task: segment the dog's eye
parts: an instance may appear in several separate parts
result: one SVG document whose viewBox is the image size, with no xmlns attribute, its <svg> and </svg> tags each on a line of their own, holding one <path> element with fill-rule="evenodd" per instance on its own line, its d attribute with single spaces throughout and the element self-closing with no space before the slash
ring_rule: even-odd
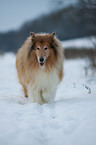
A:
<svg viewBox="0 0 96 145">
<path fill-rule="evenodd" d="M 37 46 L 37 50 L 40 50 L 39 46 L 38 48 Z"/>
<path fill-rule="evenodd" d="M 45 47 L 45 51 L 46 50 L 49 48 Z"/>
</svg>

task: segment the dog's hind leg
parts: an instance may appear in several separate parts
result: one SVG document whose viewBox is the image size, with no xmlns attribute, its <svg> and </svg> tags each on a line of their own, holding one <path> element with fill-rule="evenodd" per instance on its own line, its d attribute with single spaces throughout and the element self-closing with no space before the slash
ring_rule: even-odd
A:
<svg viewBox="0 0 96 145">
<path fill-rule="evenodd" d="M 63 77 L 63 70 L 62 68 L 59 72 L 59 81 L 62 81 Z"/>
<path fill-rule="evenodd" d="M 23 85 L 24 96 L 27 98 L 28 96 L 27 90 L 25 86 Z"/>
</svg>

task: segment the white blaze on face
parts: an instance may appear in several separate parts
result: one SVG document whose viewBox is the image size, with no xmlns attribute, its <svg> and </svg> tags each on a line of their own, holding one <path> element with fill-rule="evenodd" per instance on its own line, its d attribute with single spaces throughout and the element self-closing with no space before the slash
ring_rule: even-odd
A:
<svg viewBox="0 0 96 145">
<path fill-rule="evenodd" d="M 37 58 L 40 66 L 44 71 L 45 67 L 46 56 L 38 56 Z M 45 60 L 42 62 L 40 62 L 40 58 L 43 58 Z M 44 46 L 43 48 L 45 52 L 47 47 L 47 46 Z M 38 52 L 40 50 L 40 46 L 36 47 L 39 48 Z"/>
<path fill-rule="evenodd" d="M 39 55 L 38 58 L 38 62 L 40 63 L 39 59 Z"/>
</svg>

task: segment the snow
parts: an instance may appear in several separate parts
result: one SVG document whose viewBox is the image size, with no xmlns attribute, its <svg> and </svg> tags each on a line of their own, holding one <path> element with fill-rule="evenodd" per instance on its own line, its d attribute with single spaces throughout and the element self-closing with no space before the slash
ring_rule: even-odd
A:
<svg viewBox="0 0 96 145">
<path fill-rule="evenodd" d="M 94 43 L 96 46 L 96 36 L 90 36 L 88 37 L 79 38 L 68 40 L 62 41 L 62 44 L 63 48 L 68 48 L 66 49 L 70 48 L 80 49 L 84 48 L 82 49 L 87 49 L 94 48 Z"/>
<path fill-rule="evenodd" d="M 89 59 L 65 60 L 64 65 L 64 79 L 58 87 L 55 101 L 51 104 L 45 104 L 41 106 L 35 103 L 28 102 L 26 98 L 24 98 L 22 93 L 20 84 L 18 82 L 15 65 L 15 60 L 16 58 L 15 54 L 9 53 L 0 56 L 0 145 L 64 145 L 96 145 L 96 69 L 95 71 L 88 67 L 89 65 Z"/>
</svg>

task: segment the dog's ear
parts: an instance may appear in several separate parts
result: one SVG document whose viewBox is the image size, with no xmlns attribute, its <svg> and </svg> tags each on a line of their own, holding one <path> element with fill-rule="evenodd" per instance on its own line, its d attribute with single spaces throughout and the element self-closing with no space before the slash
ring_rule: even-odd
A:
<svg viewBox="0 0 96 145">
<path fill-rule="evenodd" d="M 34 32 L 30 32 L 30 36 L 32 37 L 32 41 L 36 40 L 35 39 L 35 33 Z"/>
<path fill-rule="evenodd" d="M 51 33 L 51 38 L 53 39 L 55 35 L 55 32 Z"/>
<path fill-rule="evenodd" d="M 51 47 L 53 50 L 56 57 L 57 57 L 57 52 L 58 54 L 57 50 L 57 46 L 56 42 L 54 38 L 55 36 L 55 32 L 54 32 L 50 34 L 51 36 L 52 42 L 51 43 Z"/>
</svg>

